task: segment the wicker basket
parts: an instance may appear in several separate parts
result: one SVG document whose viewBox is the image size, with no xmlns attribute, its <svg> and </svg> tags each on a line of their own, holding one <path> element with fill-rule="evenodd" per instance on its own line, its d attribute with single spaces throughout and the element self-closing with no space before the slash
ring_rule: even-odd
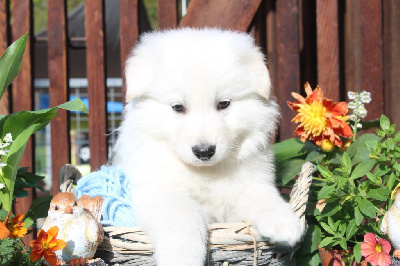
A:
<svg viewBox="0 0 400 266">
<path fill-rule="evenodd" d="M 257 231 L 249 224 L 245 222 L 239 223 L 217 223 L 209 225 L 209 240 L 208 265 L 290 265 L 293 254 L 298 247 L 290 247 L 268 244 L 267 239 L 261 237 Z M 123 265 L 157 265 L 153 255 L 154 251 L 149 238 L 140 227 L 105 227 L 105 238 L 102 244 L 98 248 L 96 256 L 101 258 L 108 263 L 112 265 L 118 264 Z M 307 229 L 304 214 L 308 198 L 308 193 L 312 178 L 314 167 L 311 163 L 304 164 L 290 195 L 290 202 L 301 221 L 303 230 Z"/>
</svg>

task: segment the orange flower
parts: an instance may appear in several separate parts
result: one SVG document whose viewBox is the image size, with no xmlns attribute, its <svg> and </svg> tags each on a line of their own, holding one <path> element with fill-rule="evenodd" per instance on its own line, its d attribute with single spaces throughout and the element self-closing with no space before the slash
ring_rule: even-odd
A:
<svg viewBox="0 0 400 266">
<path fill-rule="evenodd" d="M 11 213 L 12 212 L 9 212 L 4 222 L 0 222 L 0 239 L 4 239 L 8 237 L 14 238 L 19 237 L 23 237 L 27 232 L 27 228 L 24 227 L 26 222 L 22 222 L 23 218 L 22 214 L 15 216 L 10 222 L 9 220 Z"/>
<path fill-rule="evenodd" d="M 59 250 L 65 247 L 66 245 L 65 241 L 56 238 L 59 230 L 57 226 L 55 226 L 50 228 L 47 232 L 43 230 L 39 230 L 37 234 L 37 239 L 30 242 L 30 246 L 34 249 L 31 251 L 30 260 L 32 261 L 36 261 L 44 256 L 45 260 L 51 265 L 56 265 L 58 261 L 54 251 Z"/>
<path fill-rule="evenodd" d="M 342 147 L 342 142 L 340 137 L 349 138 L 354 134 L 346 122 L 348 118 L 347 114 L 348 110 L 346 102 L 333 103 L 332 100 L 323 97 L 323 93 L 319 85 L 313 92 L 308 82 L 304 84 L 307 97 L 305 98 L 296 93 L 292 93 L 292 95 L 298 102 L 287 102 L 288 106 L 294 111 L 299 113 L 291 120 L 296 123 L 300 123 L 294 133 L 300 136 L 302 141 L 310 140 L 320 147 L 329 151 L 335 146 Z"/>
<path fill-rule="evenodd" d="M 391 265 L 391 257 L 389 253 L 391 249 L 390 243 L 386 240 L 381 238 L 376 238 L 373 233 L 368 233 L 364 235 L 364 241 L 361 245 L 361 253 L 365 258 L 367 262 L 371 263 L 372 266 L 381 265 L 379 266 Z"/>
</svg>

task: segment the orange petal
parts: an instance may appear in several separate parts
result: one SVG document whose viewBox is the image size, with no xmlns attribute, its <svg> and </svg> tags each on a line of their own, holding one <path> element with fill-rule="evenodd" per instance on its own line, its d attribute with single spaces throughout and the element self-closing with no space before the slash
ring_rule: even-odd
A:
<svg viewBox="0 0 400 266">
<path fill-rule="evenodd" d="M 36 240 L 32 240 L 30 243 L 30 245 L 33 249 L 34 250 L 41 250 L 42 248 L 42 243 Z"/>
<path fill-rule="evenodd" d="M 23 220 L 24 215 L 22 214 L 20 214 L 18 215 L 13 218 L 12 218 L 10 223 L 15 224 L 16 224 Z M 25 223 L 22 224 L 25 225 Z"/>
<path fill-rule="evenodd" d="M 12 237 L 23 237 L 27 232 L 27 228 L 21 227 L 16 227 L 18 228 L 14 228 L 14 229 L 11 233 Z"/>
<path fill-rule="evenodd" d="M 331 113 L 332 113 L 333 116 L 345 116 L 347 114 L 348 110 L 347 103 L 345 102 L 337 102 L 339 103 L 335 103 L 328 107 L 327 106 L 327 111 Z"/>
<path fill-rule="evenodd" d="M 10 211 L 7 216 L 5 220 L 4 219 L 4 224 L 7 224 L 11 214 L 11 211 Z"/>
<path fill-rule="evenodd" d="M 323 93 L 321 89 L 317 86 L 317 87 L 312 93 L 312 94 L 307 97 L 306 101 L 307 103 L 311 103 L 317 101 L 322 101 L 323 97 Z"/>
<path fill-rule="evenodd" d="M 312 93 L 312 89 L 309 83 L 307 81 L 304 85 L 307 96 L 311 95 Z"/>
<path fill-rule="evenodd" d="M 51 227 L 47 232 L 48 236 L 47 240 L 48 239 L 49 242 L 51 239 L 55 239 L 57 237 L 59 229 L 57 226 L 55 226 Z"/>
<path fill-rule="evenodd" d="M 43 241 L 47 240 L 47 233 L 43 230 L 41 228 L 37 234 L 37 239 L 39 242 L 43 242 Z"/>
<path fill-rule="evenodd" d="M 66 242 L 62 240 L 58 239 L 53 239 L 55 240 L 52 240 L 50 245 L 52 246 L 51 249 L 52 250 L 54 251 L 62 249 L 66 246 Z"/>
<path fill-rule="evenodd" d="M 30 260 L 33 261 L 33 262 L 38 260 L 42 258 L 43 256 L 43 252 L 44 254 L 43 250 L 41 250 L 38 252 L 34 250 L 33 249 L 30 255 Z"/>
<path fill-rule="evenodd" d="M 5 225 L 4 223 L 0 222 L 0 239 L 4 239 L 9 237 L 11 232 L 9 230 Z"/>
<path fill-rule="evenodd" d="M 50 250 L 45 250 L 44 253 L 44 257 L 47 262 L 51 265 L 56 265 L 58 260 L 54 252 Z"/>
<path fill-rule="evenodd" d="M 293 98 L 295 98 L 297 100 L 301 103 L 305 103 L 305 101 L 306 101 L 304 97 L 297 93 L 293 92 L 291 94 Z"/>
</svg>

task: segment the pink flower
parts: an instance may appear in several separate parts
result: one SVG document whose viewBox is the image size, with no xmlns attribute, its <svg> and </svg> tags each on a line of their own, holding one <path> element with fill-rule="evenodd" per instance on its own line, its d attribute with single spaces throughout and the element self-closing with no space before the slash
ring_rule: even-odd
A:
<svg viewBox="0 0 400 266">
<path fill-rule="evenodd" d="M 364 259 L 368 262 L 373 266 L 385 266 L 391 264 L 391 258 L 389 254 L 391 247 L 390 243 L 386 240 L 381 238 L 377 238 L 373 233 L 368 233 L 364 235 L 364 241 L 361 245 L 361 254 L 366 258 Z"/>
</svg>

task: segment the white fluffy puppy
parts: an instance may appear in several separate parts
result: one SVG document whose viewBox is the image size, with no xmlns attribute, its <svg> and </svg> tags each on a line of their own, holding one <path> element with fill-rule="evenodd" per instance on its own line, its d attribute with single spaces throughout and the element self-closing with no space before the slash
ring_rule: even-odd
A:
<svg viewBox="0 0 400 266">
<path fill-rule="evenodd" d="M 124 169 L 132 181 L 135 215 L 139 223 L 154 241 L 157 265 L 170 265 L 199 266 L 204 264 L 207 251 L 207 224 L 217 222 L 236 222 L 245 220 L 253 224 L 263 236 L 268 237 L 271 242 L 281 242 L 292 246 L 301 239 L 300 223 L 291 206 L 282 199 L 274 183 L 275 175 L 274 156 L 269 147 L 269 136 L 274 133 L 279 115 L 277 105 L 270 97 L 271 83 L 263 55 L 255 45 L 253 39 L 247 34 L 216 29 L 180 29 L 146 34 L 134 50 L 126 64 L 127 103 L 118 141 L 116 145 L 113 165 Z"/>
</svg>

